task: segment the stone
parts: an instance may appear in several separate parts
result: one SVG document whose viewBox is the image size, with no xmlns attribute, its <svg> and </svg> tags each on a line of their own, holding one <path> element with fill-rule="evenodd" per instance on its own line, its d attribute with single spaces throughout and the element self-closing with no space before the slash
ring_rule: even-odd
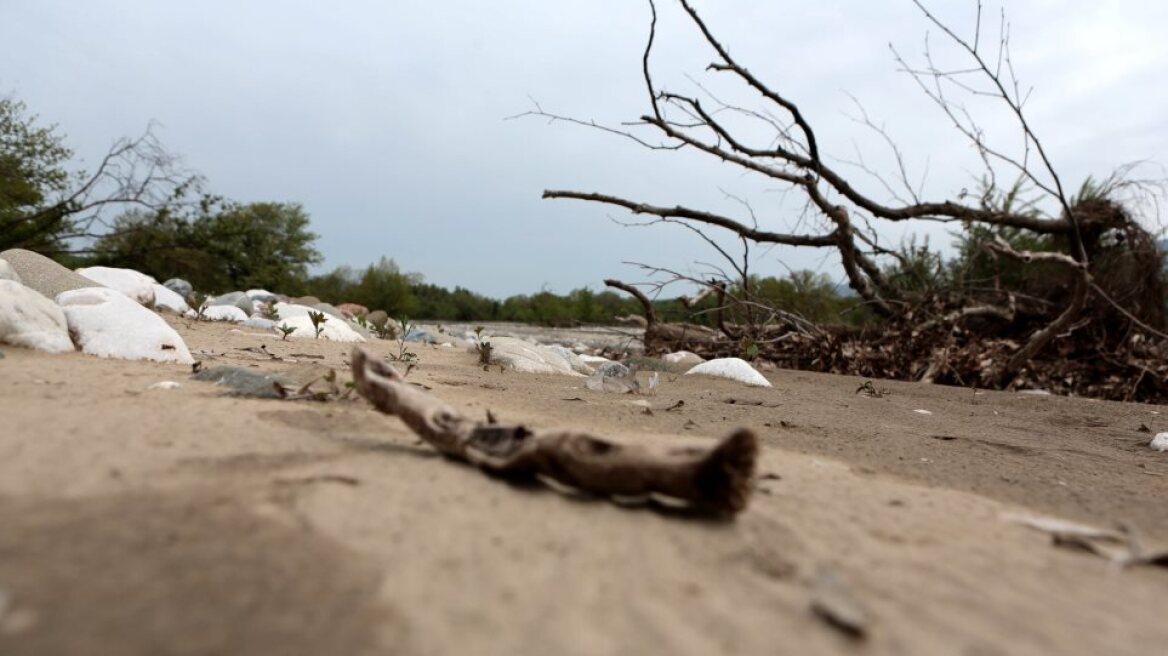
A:
<svg viewBox="0 0 1168 656">
<path fill-rule="evenodd" d="M 263 289 L 250 289 L 244 293 L 253 301 L 268 304 L 272 304 L 279 302 L 280 298 L 278 295 Z"/>
<path fill-rule="evenodd" d="M 303 296 L 301 297 L 293 298 L 288 302 L 295 304 L 311 307 L 314 307 L 322 302 L 320 299 L 314 296 Z"/>
<path fill-rule="evenodd" d="M 178 314 L 183 314 L 190 309 L 184 298 L 171 289 L 163 285 L 154 284 L 155 304 L 155 309 L 164 309 L 172 311 Z"/>
<path fill-rule="evenodd" d="M 185 300 L 190 298 L 194 291 L 190 282 L 180 278 L 172 278 L 161 284 L 180 296 Z"/>
<path fill-rule="evenodd" d="M 640 385 L 636 377 L 635 367 L 631 369 L 620 362 L 609 362 L 599 366 L 594 373 L 585 383 L 585 387 L 590 390 L 614 393 L 635 393 L 640 391 Z"/>
<path fill-rule="evenodd" d="M 104 286 L 119 291 L 140 304 L 151 309 L 155 303 L 154 286 L 157 282 L 154 278 L 131 269 L 100 266 L 76 269 L 76 273 Z"/>
<path fill-rule="evenodd" d="M 375 310 L 367 314 L 366 319 L 369 324 L 377 328 L 382 329 L 389 323 L 389 318 L 387 313 L 382 310 Z"/>
<path fill-rule="evenodd" d="M 312 307 L 318 311 L 320 311 L 343 321 L 349 318 L 338 308 L 330 304 L 321 302 Z"/>
<path fill-rule="evenodd" d="M 271 331 L 275 331 L 277 323 L 272 320 L 260 317 L 253 317 L 242 322 L 242 326 Z"/>
<path fill-rule="evenodd" d="M 1149 442 L 1149 447 L 1157 451 L 1163 452 L 1168 451 L 1168 432 L 1160 432 Z"/>
<path fill-rule="evenodd" d="M 12 266 L 5 260 L 0 259 L 0 280 L 7 280 L 21 283 L 20 277 Z"/>
<path fill-rule="evenodd" d="M 551 348 L 530 343 L 521 339 L 509 337 L 492 337 L 483 339 L 492 345 L 492 362 L 508 367 L 516 371 L 528 373 L 546 373 L 582 377 L 582 373 L 575 370 L 571 362 L 561 352 Z"/>
<path fill-rule="evenodd" d="M 70 290 L 88 288 L 97 286 L 94 281 L 78 274 L 43 255 L 23 249 L 11 249 L 0 253 L 0 258 L 6 261 L 18 275 L 23 284 L 50 299 L 54 298 L 61 293 Z"/>
<path fill-rule="evenodd" d="M 342 303 L 336 307 L 344 314 L 346 318 L 365 316 L 369 314 L 369 309 L 362 305 L 353 303 Z"/>
<path fill-rule="evenodd" d="M 316 307 L 301 305 L 296 303 L 284 302 L 277 302 L 274 307 L 279 318 L 278 320 L 296 317 L 308 317 L 310 312 L 320 312 Z"/>
<path fill-rule="evenodd" d="M 700 356 L 694 353 L 683 350 L 672 353 L 664 354 L 661 358 L 664 362 L 675 364 L 689 368 L 707 361 Z"/>
<path fill-rule="evenodd" d="M 64 311 L 70 332 L 77 347 L 85 353 L 101 357 L 192 364 L 194 361 L 185 343 L 175 330 L 158 315 L 115 290 L 95 287 L 63 292 L 55 299 Z"/>
<path fill-rule="evenodd" d="M 216 321 L 243 322 L 248 320 L 248 315 L 239 308 L 233 305 L 212 305 L 204 308 L 203 313 L 203 318 L 207 320 Z"/>
<path fill-rule="evenodd" d="M 344 321 L 333 318 L 329 318 L 321 325 L 322 331 L 319 339 L 341 342 L 362 342 L 367 341 Z M 282 317 L 277 321 L 277 327 L 292 327 L 297 329 L 289 335 L 289 339 L 315 339 L 315 328 L 310 318 L 304 314 L 300 316 Z"/>
<path fill-rule="evenodd" d="M 237 308 L 244 312 L 246 316 L 251 316 L 255 311 L 254 301 L 244 292 L 236 291 L 214 297 L 206 302 L 208 306 L 232 306 Z"/>
<path fill-rule="evenodd" d="M 747 384 L 751 386 L 772 387 L 771 383 L 748 363 L 740 358 L 717 358 L 697 365 L 689 370 L 685 375 L 696 374 L 726 378 Z"/>
<path fill-rule="evenodd" d="M 12 280 L 4 279 L 0 281 L 0 343 L 54 353 L 75 351 L 75 347 L 70 337 L 64 312 L 58 305 L 38 292 Z"/>
</svg>

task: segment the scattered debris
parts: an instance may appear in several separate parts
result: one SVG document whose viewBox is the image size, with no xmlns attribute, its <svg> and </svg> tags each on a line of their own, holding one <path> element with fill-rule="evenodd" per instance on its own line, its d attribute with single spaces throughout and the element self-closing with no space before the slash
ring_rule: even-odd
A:
<svg viewBox="0 0 1168 656">
<path fill-rule="evenodd" d="M 812 584 L 811 610 L 829 626 L 855 640 L 864 640 L 869 632 L 871 620 L 868 610 L 831 570 L 821 566 L 817 571 Z"/>
<path fill-rule="evenodd" d="M 857 388 L 855 394 L 862 394 L 867 397 L 874 398 L 882 398 L 890 393 L 890 391 L 884 388 L 876 388 L 871 380 L 867 380 Z"/>
<path fill-rule="evenodd" d="M 1137 428 L 1137 432 L 1144 433 L 1150 433 L 1151 429 L 1145 424 L 1141 423 L 1139 427 Z"/>
<path fill-rule="evenodd" d="M 930 415 L 934 414 L 930 411 L 925 409 L 915 409 L 914 412 L 919 414 L 926 415 Z"/>
<path fill-rule="evenodd" d="M 679 410 L 684 407 L 685 403 L 684 400 L 678 400 L 677 402 L 665 408 L 665 412 L 670 412 Z"/>
<path fill-rule="evenodd" d="M 211 382 L 231 388 L 231 395 L 258 398 L 325 401 L 337 398 L 343 394 L 336 381 L 336 373 L 334 369 L 317 365 L 306 365 L 285 373 L 264 373 L 238 367 L 222 365 L 198 371 L 191 377 L 195 380 Z"/>
<path fill-rule="evenodd" d="M 1121 568 L 1142 565 L 1168 567 L 1168 547 L 1147 548 L 1138 532 L 1133 526 L 1125 525 L 1118 530 L 1102 529 L 1053 517 L 1025 514 L 1009 513 L 1002 516 L 1003 520 L 1020 524 L 1049 534 L 1056 546 L 1080 550 L 1103 558 Z"/>
<path fill-rule="evenodd" d="M 173 381 L 160 381 L 149 386 L 148 389 L 156 389 L 167 390 L 176 389 L 182 386 L 180 383 Z"/>
</svg>

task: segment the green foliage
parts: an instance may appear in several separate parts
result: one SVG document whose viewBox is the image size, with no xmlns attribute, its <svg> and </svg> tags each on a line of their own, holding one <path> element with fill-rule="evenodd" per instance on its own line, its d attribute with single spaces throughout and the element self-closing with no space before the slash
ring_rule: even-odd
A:
<svg viewBox="0 0 1168 656">
<path fill-rule="evenodd" d="M 200 290 L 232 291 L 258 287 L 290 290 L 304 285 L 308 275 L 308 266 L 322 260 L 313 245 L 316 235 L 308 231 L 309 217 L 300 205 L 291 203 L 260 203 L 242 204 L 206 197 L 197 208 L 184 215 L 167 211 L 151 213 L 127 212 L 117 218 L 110 233 L 98 240 L 94 247 L 97 263 L 146 271 L 157 278 L 184 277 Z"/>
<path fill-rule="evenodd" d="M 308 314 L 310 320 L 313 326 L 314 332 L 314 338 L 319 339 L 324 329 L 324 325 L 328 320 L 328 319 L 323 312 L 309 311 Z"/>
<path fill-rule="evenodd" d="M 73 228 L 66 207 L 57 204 L 71 182 L 71 176 L 63 167 L 73 154 L 64 144 L 62 135 L 56 133 L 56 126 L 38 127 L 36 116 L 28 114 L 24 103 L 8 98 L 0 98 L 0 250 L 17 247 L 39 250 L 57 250 L 60 246 L 59 239 Z"/>
</svg>

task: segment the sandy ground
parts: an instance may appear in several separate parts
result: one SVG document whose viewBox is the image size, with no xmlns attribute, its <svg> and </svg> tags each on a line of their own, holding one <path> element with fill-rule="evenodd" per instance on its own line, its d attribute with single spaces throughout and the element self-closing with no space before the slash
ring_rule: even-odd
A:
<svg viewBox="0 0 1168 656">
<path fill-rule="evenodd" d="M 661 443 L 717 437 L 742 424 L 757 429 L 764 443 L 757 492 L 749 508 L 733 521 L 701 520 L 509 484 L 435 455 L 394 419 L 378 415 L 361 399 L 322 403 L 232 398 L 210 383 L 191 381 L 186 367 L 4 349 L 0 367 L 0 654 L 923 654 L 1154 654 L 1168 650 L 1168 570 L 1145 567 L 1119 571 L 1098 557 L 1052 545 L 1048 535 L 1000 519 L 1004 512 L 1035 512 L 1107 526 L 1129 521 L 1150 540 L 1168 541 L 1168 454 L 1152 452 L 1139 426 L 1168 431 L 1168 410 L 1155 407 L 878 382 L 883 398 L 857 396 L 858 379 L 784 371 L 766 373 L 776 387 L 758 390 L 710 378 L 663 376 L 648 414 L 629 397 L 587 391 L 580 379 L 484 371 L 463 351 L 423 346 L 411 379 L 471 415 L 486 412 L 539 427 L 570 424 L 624 440 Z M 174 322 L 193 350 L 210 365 L 226 363 L 277 371 L 314 363 L 346 371 L 348 345 L 282 341 L 235 332 L 226 324 Z M 870 636 L 856 641 L 817 618 L 810 609 L 815 579 L 829 571 L 870 615 Z M 295 364 L 240 349 L 261 344 Z M 163 379 L 183 383 L 177 390 L 147 389 Z"/>
</svg>

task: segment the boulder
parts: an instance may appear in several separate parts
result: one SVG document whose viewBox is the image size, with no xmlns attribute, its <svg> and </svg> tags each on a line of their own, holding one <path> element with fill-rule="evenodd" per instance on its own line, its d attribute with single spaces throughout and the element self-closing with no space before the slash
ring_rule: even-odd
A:
<svg viewBox="0 0 1168 656">
<path fill-rule="evenodd" d="M 243 326 L 270 331 L 274 331 L 278 322 L 269 319 L 258 317 L 253 317 L 242 322 Z"/>
<path fill-rule="evenodd" d="M 190 298 L 194 291 L 190 282 L 180 278 L 172 278 L 161 284 L 177 294 L 185 300 Z"/>
<path fill-rule="evenodd" d="M 340 311 L 348 318 L 364 316 L 369 315 L 369 310 L 365 306 L 353 303 L 343 303 L 337 306 Z"/>
<path fill-rule="evenodd" d="M 318 311 L 320 311 L 343 321 L 349 318 L 338 308 L 330 304 L 321 302 L 312 307 Z"/>
<path fill-rule="evenodd" d="M 94 281 L 78 274 L 50 259 L 37 253 L 22 249 L 11 249 L 0 253 L 0 258 L 8 263 L 19 277 L 22 284 L 51 299 L 63 292 L 76 289 L 95 287 Z"/>
<path fill-rule="evenodd" d="M 20 277 L 12 266 L 5 260 L 0 259 L 0 280 L 7 280 L 21 283 Z"/>
<path fill-rule="evenodd" d="M 583 376 L 560 350 L 530 343 L 517 338 L 507 337 L 492 337 L 483 339 L 492 345 L 492 361 L 520 372 L 531 373 L 547 373 L 574 376 Z M 581 361 L 580 366 L 587 368 Z"/>
<path fill-rule="evenodd" d="M 751 386 L 772 387 L 771 383 L 748 363 L 740 358 L 717 358 L 697 365 L 689 370 L 685 375 L 696 374 L 713 376 L 731 379 Z"/>
<path fill-rule="evenodd" d="M 303 296 L 301 297 L 293 298 L 288 302 L 295 304 L 313 307 L 323 302 L 318 298 L 314 296 Z"/>
<path fill-rule="evenodd" d="M 255 309 L 252 299 L 245 292 L 235 291 L 215 297 L 207 301 L 207 306 L 230 306 L 238 308 L 248 316 L 254 313 Z"/>
<path fill-rule="evenodd" d="M 77 347 L 85 353 L 101 357 L 128 359 L 141 359 L 188 364 L 195 362 L 179 334 L 159 316 L 117 291 L 106 288 L 87 288 L 63 292 L 55 299 L 64 311 L 70 332 Z"/>
<path fill-rule="evenodd" d="M 307 306 L 294 303 L 276 302 L 274 308 L 280 320 L 295 317 L 308 317 L 310 312 L 321 312 L 313 306 Z"/>
<path fill-rule="evenodd" d="M 190 309 L 184 298 L 170 288 L 163 285 L 154 284 L 155 304 L 155 309 L 164 309 L 172 311 L 178 314 L 182 314 L 186 312 Z"/>
<path fill-rule="evenodd" d="M 3 279 L 0 283 L 0 343 L 55 353 L 75 351 L 75 347 L 70 337 L 64 312 L 58 305 L 38 292 L 13 280 Z"/>
<path fill-rule="evenodd" d="M 369 324 L 379 329 L 382 329 L 389 323 L 390 319 L 385 311 L 381 310 L 375 310 L 367 314 L 366 319 Z"/>
<path fill-rule="evenodd" d="M 203 309 L 203 318 L 207 320 L 216 321 L 245 322 L 249 318 L 247 314 L 239 308 L 233 305 L 211 305 Z"/>
<path fill-rule="evenodd" d="M 686 367 L 692 367 L 707 361 L 699 355 L 688 351 L 683 350 L 662 355 L 661 359 L 665 362 Z"/>
<path fill-rule="evenodd" d="M 106 287 L 117 290 L 144 306 L 152 308 L 155 303 L 154 287 L 158 282 L 152 277 L 131 269 L 99 266 L 76 269 L 76 273 Z"/>
<path fill-rule="evenodd" d="M 250 289 L 244 293 L 253 301 L 268 304 L 274 304 L 280 300 L 279 296 L 266 290 L 260 289 Z"/>
<path fill-rule="evenodd" d="M 362 342 L 367 341 L 344 321 L 333 318 L 329 318 L 321 325 L 322 331 L 319 339 L 341 342 Z M 282 316 L 277 322 L 277 326 L 292 327 L 297 329 L 289 335 L 288 339 L 315 339 L 315 329 L 310 318 L 305 315 L 286 317 Z"/>
</svg>

